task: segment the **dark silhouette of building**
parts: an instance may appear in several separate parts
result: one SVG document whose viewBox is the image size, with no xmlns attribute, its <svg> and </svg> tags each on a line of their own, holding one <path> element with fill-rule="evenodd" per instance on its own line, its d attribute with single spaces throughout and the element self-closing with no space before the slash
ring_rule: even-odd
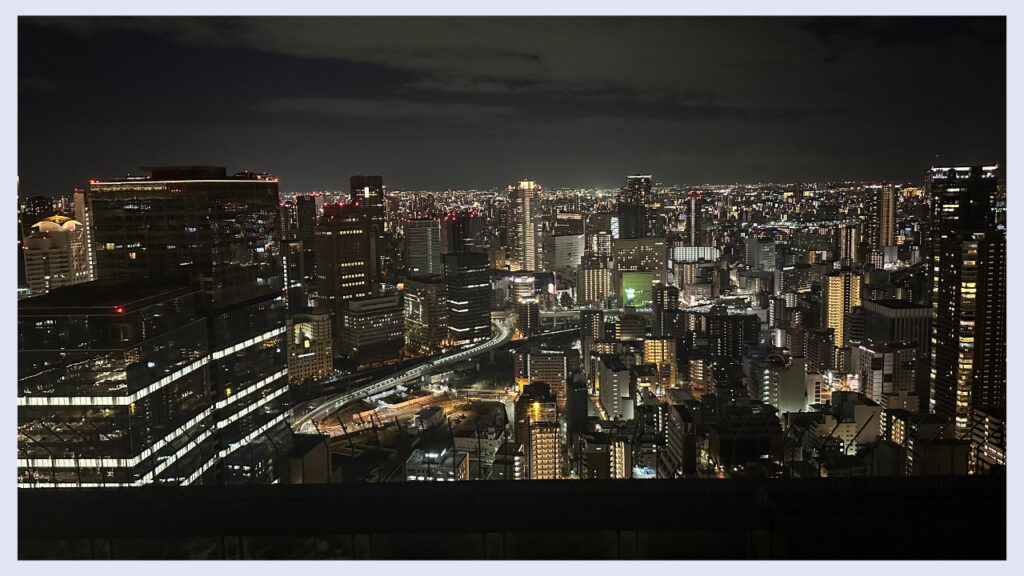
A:
<svg viewBox="0 0 1024 576">
<path fill-rule="evenodd" d="M 619 192 L 617 198 L 617 206 L 619 225 L 619 238 L 631 239 L 644 238 L 647 234 L 646 202 L 651 192 L 651 175 L 629 175 L 625 186 Z"/>
</svg>

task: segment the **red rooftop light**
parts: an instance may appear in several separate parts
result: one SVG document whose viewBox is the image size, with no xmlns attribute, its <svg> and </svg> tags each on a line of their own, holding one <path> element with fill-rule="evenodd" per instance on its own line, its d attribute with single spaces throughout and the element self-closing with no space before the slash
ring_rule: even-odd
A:
<svg viewBox="0 0 1024 576">
<path fill-rule="evenodd" d="M 124 313 L 125 311 L 124 307 L 122 306 L 116 306 L 114 309 L 115 313 Z"/>
</svg>

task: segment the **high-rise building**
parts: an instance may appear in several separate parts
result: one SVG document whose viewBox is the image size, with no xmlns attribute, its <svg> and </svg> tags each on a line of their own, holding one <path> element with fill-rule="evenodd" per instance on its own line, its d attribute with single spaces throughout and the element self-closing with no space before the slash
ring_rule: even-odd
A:
<svg viewBox="0 0 1024 576">
<path fill-rule="evenodd" d="M 404 343 L 404 313 L 400 295 L 393 294 L 377 297 L 354 298 L 346 301 L 340 313 L 340 344 L 337 348 L 345 358 L 358 362 L 359 366 L 371 365 L 399 360 Z"/>
<path fill-rule="evenodd" d="M 583 256 L 577 275 L 577 293 L 579 305 L 602 305 L 607 301 L 614 298 L 615 290 L 613 283 L 613 264 L 611 258 L 607 256 Z"/>
<path fill-rule="evenodd" d="M 416 219 L 404 221 L 404 251 L 409 277 L 416 277 L 431 276 L 441 273 L 441 253 L 440 230 L 438 221 L 431 219 Z"/>
<path fill-rule="evenodd" d="M 445 294 L 445 283 L 438 277 L 407 280 L 404 284 L 404 304 L 405 338 L 407 350 L 410 354 L 433 354 L 441 351 L 448 336 L 447 301 Z"/>
<path fill-rule="evenodd" d="M 551 272 L 557 272 L 561 274 L 572 274 L 579 268 L 584 250 L 584 234 L 567 235 L 545 235 L 543 246 L 543 256 L 544 270 Z"/>
<path fill-rule="evenodd" d="M 840 347 L 847 345 L 846 322 L 846 317 L 854 307 L 861 305 L 860 290 L 862 278 L 860 274 L 845 270 L 832 273 L 822 278 L 822 327 L 833 330 L 835 346 Z"/>
<path fill-rule="evenodd" d="M 704 241 L 702 231 L 702 222 L 701 213 L 704 202 L 700 190 L 688 192 L 685 205 L 686 227 L 684 245 L 691 247 L 697 247 L 704 246 Z"/>
<path fill-rule="evenodd" d="M 929 171 L 928 185 L 931 198 L 931 233 L 932 243 L 930 259 L 933 313 L 931 331 L 930 411 L 944 418 L 955 418 L 957 439 L 969 435 L 974 407 L 1006 407 L 1006 233 L 996 229 L 992 207 L 998 190 L 996 175 L 997 165 L 981 166 L 934 167 Z"/>
<path fill-rule="evenodd" d="M 370 221 L 361 207 L 354 204 L 328 204 L 323 207 L 323 213 L 316 227 L 316 285 L 318 306 L 330 310 L 336 321 L 335 335 L 340 334 L 340 327 L 337 323 L 338 314 L 343 302 L 350 299 L 372 296 L 378 293 L 379 281 L 374 264 L 377 260 L 378 240 Z"/>
<path fill-rule="evenodd" d="M 755 270 L 774 271 L 776 266 L 776 246 L 774 240 L 770 238 L 751 236 L 746 239 L 746 243 L 745 262 L 748 268 Z"/>
<path fill-rule="evenodd" d="M 546 383 L 558 400 L 559 408 L 563 407 L 565 402 L 566 384 L 571 373 L 579 368 L 579 353 L 574 349 L 569 349 L 531 345 L 524 345 L 514 355 L 514 366 L 518 387 L 520 391 L 528 384 L 538 382 Z"/>
<path fill-rule="evenodd" d="M 358 202 L 363 205 L 384 207 L 385 193 L 382 177 L 378 175 L 364 175 L 358 174 L 350 176 L 350 202 L 354 203 Z"/>
<path fill-rule="evenodd" d="M 539 197 L 542 187 L 534 181 L 524 180 L 508 187 L 510 198 L 509 223 L 509 247 L 512 251 L 512 271 L 525 270 L 532 271 L 542 269 L 542 228 L 540 224 L 540 201 Z"/>
<path fill-rule="evenodd" d="M 886 395 L 890 393 L 911 393 L 915 392 L 917 355 L 915 347 L 911 344 L 872 342 L 852 348 L 853 359 L 851 368 L 853 372 L 859 374 L 860 392 L 886 408 Z"/>
<path fill-rule="evenodd" d="M 674 315 L 679 308 L 679 299 L 680 293 L 678 288 L 668 284 L 659 283 L 653 285 L 652 294 L 653 312 L 652 325 L 652 334 L 656 337 L 666 337 L 668 327 L 672 325 L 672 320 L 670 317 Z"/>
<path fill-rule="evenodd" d="M 278 181 L 269 175 L 243 172 L 228 177 L 223 167 L 190 166 L 149 169 L 149 176 L 90 182 L 87 198 L 95 249 L 97 277 L 106 280 L 126 279 L 189 283 L 200 290 L 200 311 L 206 318 L 209 337 L 211 382 L 217 425 L 217 450 L 210 453 L 199 474 L 216 466 L 224 483 L 270 481 L 275 454 L 288 446 L 268 437 L 283 431 L 286 436 L 287 357 L 285 338 L 287 309 L 280 242 Z M 231 464 L 235 453 L 244 446 L 246 464 Z"/>
<path fill-rule="evenodd" d="M 540 319 L 538 299 L 535 295 L 528 298 L 520 297 L 516 303 L 517 319 L 517 330 L 522 338 L 529 338 L 538 332 Z"/>
<path fill-rule="evenodd" d="M 350 176 L 350 203 L 360 208 L 375 234 L 377 250 L 373 265 L 374 275 L 379 278 L 388 267 L 390 252 L 384 248 L 389 245 L 388 222 L 386 215 L 386 191 L 381 175 L 357 175 Z"/>
<path fill-rule="evenodd" d="M 930 328 L 932 310 L 930 306 L 922 305 L 905 300 L 890 299 L 874 300 L 862 300 L 864 314 L 865 338 L 872 341 L 881 342 L 891 341 L 898 342 L 908 342 L 915 345 L 919 357 L 925 357 L 929 354 Z"/>
<path fill-rule="evenodd" d="M 643 343 L 644 363 L 656 365 L 662 390 L 676 387 L 676 353 L 677 341 L 672 338 L 646 338 Z"/>
<path fill-rule="evenodd" d="M 878 203 L 878 236 L 879 234 L 878 245 L 879 248 L 897 245 L 896 244 L 895 232 L 897 215 L 896 210 L 896 198 L 897 194 L 893 183 L 884 183 L 877 193 L 879 198 Z"/>
<path fill-rule="evenodd" d="M 600 354 L 597 366 L 597 385 L 601 406 L 609 419 L 632 420 L 634 414 L 635 396 L 634 392 L 635 384 L 633 380 L 634 375 L 632 368 L 634 363 L 631 356 L 615 354 Z"/>
<path fill-rule="evenodd" d="M 480 251 L 484 250 L 483 241 L 484 229 L 486 222 L 482 215 L 474 210 L 449 212 L 441 221 L 441 253 L 449 253 L 469 251 Z"/>
<path fill-rule="evenodd" d="M 207 471 L 231 446 L 217 443 L 218 425 L 218 414 L 252 403 L 245 392 L 229 393 L 216 401 L 210 379 L 218 359 L 234 350 L 210 348 L 208 324 L 199 309 L 199 291 L 189 287 L 114 280 L 92 282 L 53 290 L 45 295 L 18 301 L 18 484 L 23 487 L 137 486 L 156 483 L 188 484 L 211 479 Z"/>
<path fill-rule="evenodd" d="M 95 268 L 95 246 L 93 242 L 92 218 L 87 199 L 87 192 L 83 189 L 75 187 L 73 197 L 73 207 L 75 220 L 82 223 L 85 236 L 87 268 L 88 268 L 88 275 L 91 280 L 98 279 Z"/>
<path fill-rule="evenodd" d="M 32 296 L 45 294 L 52 289 L 93 280 L 87 231 L 83 223 L 63 216 L 51 216 L 32 225 L 32 232 L 24 240 L 22 247 L 23 251 L 26 281 Z"/>
<path fill-rule="evenodd" d="M 317 222 L 317 216 L 316 197 L 309 195 L 299 195 L 295 197 L 296 209 L 296 219 L 297 239 L 301 240 L 307 249 L 311 249 L 315 242 L 315 229 Z"/>
<path fill-rule="evenodd" d="M 838 252 L 838 259 L 848 266 L 860 261 L 860 247 L 861 239 L 859 231 L 857 227 L 852 225 L 845 225 L 836 229 Z"/>
<path fill-rule="evenodd" d="M 330 315 L 324 310 L 314 309 L 306 312 L 289 315 L 287 324 L 288 376 L 290 384 L 294 386 L 301 386 L 306 379 L 319 380 L 325 378 L 331 373 L 333 366 L 333 352 Z"/>
<path fill-rule="evenodd" d="M 524 447 L 526 458 L 527 477 L 531 479 L 561 479 L 561 434 L 558 418 L 557 400 L 547 384 L 538 382 L 526 385 L 515 401 L 515 441 Z"/>
<path fill-rule="evenodd" d="M 939 253 L 935 259 L 937 278 L 933 302 L 930 410 L 941 416 L 956 418 L 957 438 L 964 438 L 970 430 L 973 407 L 1006 407 L 1006 234 L 994 229 L 974 232 L 964 231 L 950 233 L 938 243 Z"/>
<path fill-rule="evenodd" d="M 442 255 L 443 277 L 446 288 L 449 340 L 452 345 L 468 344 L 488 339 L 490 335 L 490 305 L 491 289 L 487 255 L 482 253 L 463 252 Z"/>
<path fill-rule="evenodd" d="M 651 175 L 629 175 L 625 186 L 620 190 L 617 197 L 617 205 L 619 229 L 619 238 L 629 239 L 644 238 L 647 234 L 647 228 L 646 205 L 648 197 L 651 193 Z"/>
</svg>

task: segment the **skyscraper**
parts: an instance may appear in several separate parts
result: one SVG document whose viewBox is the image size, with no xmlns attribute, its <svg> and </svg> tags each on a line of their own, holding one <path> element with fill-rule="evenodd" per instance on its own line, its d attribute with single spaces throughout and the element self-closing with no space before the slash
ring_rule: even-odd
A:
<svg viewBox="0 0 1024 576">
<path fill-rule="evenodd" d="M 850 313 L 852 308 L 861 305 L 860 291 L 862 275 L 846 270 L 832 273 L 822 278 L 822 327 L 826 329 L 832 329 L 835 337 L 834 343 L 838 347 L 845 346 L 847 336 L 845 328 L 845 316 Z"/>
<path fill-rule="evenodd" d="M 651 175 L 629 175 L 625 186 L 620 190 L 617 197 L 617 205 L 619 228 L 619 238 L 644 238 L 647 234 L 646 201 L 651 192 Z"/>
<path fill-rule="evenodd" d="M 449 330 L 449 340 L 452 345 L 461 345 L 486 340 L 490 335 L 490 306 L 491 288 L 487 254 L 463 252 L 442 255 L 443 273 L 448 305 L 447 313 Z"/>
<path fill-rule="evenodd" d="M 358 202 L 363 205 L 383 208 L 385 194 L 382 177 L 378 175 L 357 175 L 350 176 L 350 201 L 354 203 Z"/>
<path fill-rule="evenodd" d="M 244 393 L 230 395 L 215 403 L 210 378 L 224 350 L 210 351 L 208 325 L 198 309 L 199 291 L 185 286 L 161 286 L 133 281 L 98 281 L 53 290 L 47 294 L 18 302 L 18 486 L 138 486 L 155 483 L 188 484 L 198 481 L 225 451 L 233 450 L 229 444 L 217 445 L 217 414 L 240 405 L 249 405 Z"/>
<path fill-rule="evenodd" d="M 974 407 L 1006 407 L 1006 240 L 1003 231 L 993 230 L 971 232 L 963 231 L 953 233 L 940 241 L 936 264 L 938 272 L 932 326 L 932 354 L 930 410 L 941 416 L 956 418 L 956 435 L 962 438 L 968 434 Z"/>
<path fill-rule="evenodd" d="M 508 190 L 510 195 L 511 205 L 509 216 L 509 247 L 512 251 L 512 270 L 538 271 L 543 263 L 538 251 L 542 248 L 541 230 L 539 215 L 540 210 L 539 197 L 542 187 L 534 181 L 528 180 L 523 180 L 514 185 L 510 185 Z"/>
<path fill-rule="evenodd" d="M 374 264 L 377 260 L 378 238 L 370 221 L 361 207 L 353 204 L 326 205 L 316 227 L 316 241 L 315 248 L 317 256 L 316 281 L 318 306 L 328 309 L 337 318 L 340 302 L 353 298 L 370 296 L 377 293 L 379 284 Z"/>
<path fill-rule="evenodd" d="M 413 219 L 404 222 L 404 251 L 409 277 L 421 277 L 441 274 L 441 255 L 440 230 L 438 221 L 433 219 Z"/>
<path fill-rule="evenodd" d="M 931 168 L 928 183 L 931 200 L 932 244 L 930 262 L 932 273 L 932 301 L 933 309 L 929 409 L 940 416 L 956 419 L 956 437 L 962 438 L 968 435 L 975 407 L 1006 407 L 1006 233 L 996 229 L 992 210 L 993 198 L 997 192 L 996 165 Z"/>
<path fill-rule="evenodd" d="M 686 223 L 685 240 L 684 245 L 692 247 L 703 246 L 703 239 L 701 229 L 702 224 L 701 211 L 704 203 L 700 191 L 690 191 L 687 195 L 685 209 Z"/>
<path fill-rule="evenodd" d="M 517 398 L 515 404 L 515 441 L 524 447 L 527 460 L 527 474 L 529 479 L 561 479 L 561 433 L 558 421 L 557 401 L 548 384 L 539 382 L 526 385 Z"/>
<path fill-rule="evenodd" d="M 269 462 L 280 445 L 265 437 L 284 430 L 287 398 L 286 308 L 279 231 L 279 203 L 277 178 L 245 171 L 228 177 L 223 167 L 189 166 L 149 168 L 149 176 L 90 182 L 86 205 L 92 219 L 97 276 L 104 280 L 183 282 L 199 289 L 199 310 L 206 320 L 209 337 L 211 384 L 217 424 L 217 451 L 209 454 L 198 475 L 219 464 L 222 482 L 270 481 L 272 472 L 268 465 L 227 466 L 232 454 L 245 445 L 247 462 Z"/>
</svg>

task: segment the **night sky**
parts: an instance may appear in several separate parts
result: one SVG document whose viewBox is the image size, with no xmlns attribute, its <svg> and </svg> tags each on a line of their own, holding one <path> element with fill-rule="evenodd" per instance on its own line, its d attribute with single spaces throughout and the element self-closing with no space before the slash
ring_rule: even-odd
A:
<svg viewBox="0 0 1024 576">
<path fill-rule="evenodd" d="M 22 195 L 64 195 L 93 178 L 120 177 L 149 165 L 208 164 L 271 172 L 281 178 L 281 191 L 344 189 L 349 173 L 381 174 L 391 189 L 492 188 L 529 176 L 547 187 L 610 187 L 623 185 L 627 172 L 646 171 L 665 184 L 862 179 L 920 180 L 930 164 L 1004 162 L 1006 133 L 1006 31 L 1004 18 L 452 18 L 340 17 L 280 18 L 21 18 L 19 22 L 19 168 Z"/>
</svg>

